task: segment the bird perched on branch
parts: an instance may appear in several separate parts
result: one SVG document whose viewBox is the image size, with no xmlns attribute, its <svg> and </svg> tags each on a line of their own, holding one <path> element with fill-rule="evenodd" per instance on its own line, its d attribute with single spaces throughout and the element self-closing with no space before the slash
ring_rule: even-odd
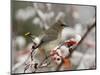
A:
<svg viewBox="0 0 100 75">
<path fill-rule="evenodd" d="M 44 48 L 45 44 L 47 47 L 46 43 L 47 44 L 52 41 L 56 40 L 58 37 L 60 33 L 61 35 L 61 32 L 64 27 L 68 27 L 69 26 L 63 23 L 59 20 L 57 22 L 52 25 L 49 29 L 45 30 L 43 34 L 41 34 L 38 38 L 38 42 L 39 42 L 37 46 L 38 50 L 39 48 L 40 53 L 44 55 L 44 52 L 46 55 Z M 28 36 L 32 36 L 32 34 L 30 33 L 25 34 Z M 33 48 L 34 48 L 34 47 L 33 46 Z"/>
</svg>

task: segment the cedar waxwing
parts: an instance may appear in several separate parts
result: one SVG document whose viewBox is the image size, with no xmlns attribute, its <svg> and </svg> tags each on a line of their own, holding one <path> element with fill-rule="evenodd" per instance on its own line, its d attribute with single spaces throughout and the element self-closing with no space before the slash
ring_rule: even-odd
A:
<svg viewBox="0 0 100 75">
<path fill-rule="evenodd" d="M 54 25 L 53 25 L 47 30 L 45 30 L 44 35 L 43 33 L 40 37 L 41 41 L 39 45 L 40 48 L 43 44 L 44 44 L 57 39 L 59 34 L 60 34 L 63 28 L 69 26 L 64 24 L 59 20 L 56 24 L 55 22 Z"/>
<path fill-rule="evenodd" d="M 49 29 L 45 30 L 43 34 L 38 37 L 38 44 L 37 46 L 35 42 L 34 43 L 37 47 L 39 50 L 41 55 L 42 54 L 43 57 L 45 55 L 46 57 L 45 53 L 46 55 L 44 48 L 44 46 L 48 46 L 46 45 L 50 42 L 58 39 L 59 34 L 61 34 L 61 32 L 64 27 L 68 27 L 68 25 L 63 24 L 59 19 L 59 21 L 53 24 Z M 27 33 L 26 35 L 32 37 L 32 34 L 31 33 Z M 35 48 L 34 45 L 33 48 Z"/>
</svg>

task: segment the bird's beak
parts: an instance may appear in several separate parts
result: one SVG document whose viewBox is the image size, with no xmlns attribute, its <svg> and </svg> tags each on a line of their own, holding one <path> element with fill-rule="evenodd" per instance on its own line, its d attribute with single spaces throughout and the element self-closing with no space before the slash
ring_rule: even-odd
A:
<svg viewBox="0 0 100 75">
<path fill-rule="evenodd" d="M 70 27 L 68 25 L 64 24 L 60 25 L 64 27 Z"/>
</svg>

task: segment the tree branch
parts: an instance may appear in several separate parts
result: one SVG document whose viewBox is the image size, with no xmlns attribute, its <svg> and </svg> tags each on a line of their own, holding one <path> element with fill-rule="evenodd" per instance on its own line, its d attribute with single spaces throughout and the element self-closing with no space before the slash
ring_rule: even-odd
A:
<svg viewBox="0 0 100 75">
<path fill-rule="evenodd" d="M 83 36 L 82 39 L 78 42 L 77 46 L 75 46 L 74 48 L 70 48 L 70 50 L 69 48 L 70 54 L 64 58 L 70 58 L 71 57 L 73 52 L 77 49 L 84 40 L 90 31 L 96 26 L 96 22 L 95 22 L 90 26 L 89 24 L 86 32 Z M 56 71 L 58 71 L 60 69 L 63 63 L 63 61 L 57 66 Z"/>
</svg>

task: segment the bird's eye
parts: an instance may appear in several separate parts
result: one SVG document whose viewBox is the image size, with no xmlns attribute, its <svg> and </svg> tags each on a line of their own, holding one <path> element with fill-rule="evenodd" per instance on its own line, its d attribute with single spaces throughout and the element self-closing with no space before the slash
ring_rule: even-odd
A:
<svg viewBox="0 0 100 75">
<path fill-rule="evenodd" d="M 69 25 L 61 24 L 61 26 L 66 27 Z"/>
<path fill-rule="evenodd" d="M 61 24 L 62 27 L 63 25 L 63 27 L 67 25 Z"/>
<path fill-rule="evenodd" d="M 62 23 L 61 26 L 64 26 Z"/>
</svg>

